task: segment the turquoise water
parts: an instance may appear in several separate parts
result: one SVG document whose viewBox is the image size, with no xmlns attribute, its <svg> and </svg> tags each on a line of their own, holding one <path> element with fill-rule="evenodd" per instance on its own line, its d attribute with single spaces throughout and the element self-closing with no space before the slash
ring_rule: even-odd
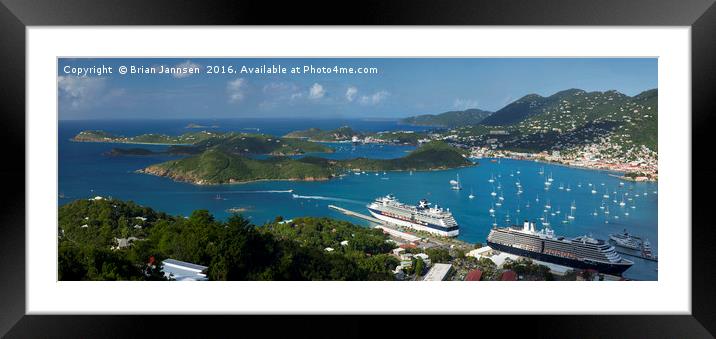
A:
<svg viewBox="0 0 716 339">
<path fill-rule="evenodd" d="M 133 173 L 137 169 L 176 157 L 162 156 L 140 157 L 108 157 L 101 154 L 115 147 L 130 147 L 126 145 L 68 142 L 69 138 L 82 129 L 103 129 L 126 135 L 154 132 L 176 134 L 185 132 L 186 121 L 132 121 L 110 122 L 88 121 L 61 121 L 59 147 L 59 192 L 65 197 L 59 199 L 60 204 L 76 199 L 100 195 L 129 200 L 176 215 L 187 215 L 195 209 L 208 209 L 218 218 L 228 217 L 228 208 L 246 208 L 244 214 L 257 224 L 272 220 L 278 215 L 290 218 L 301 216 L 326 216 L 348 220 L 357 224 L 368 225 L 365 221 L 349 217 L 328 208 L 330 204 L 365 213 L 365 205 L 375 197 L 391 193 L 404 202 L 416 202 L 423 197 L 451 210 L 461 227 L 459 239 L 483 243 L 493 223 L 504 226 L 508 219 L 514 223 L 526 219 L 539 221 L 539 217 L 546 217 L 557 234 L 571 236 L 588 234 L 603 239 L 624 229 L 649 240 L 658 255 L 657 216 L 658 187 L 656 183 L 622 183 L 608 172 L 573 168 L 530 161 L 479 159 L 479 166 L 445 171 L 369 173 L 362 175 L 350 175 L 325 182 L 296 182 L 280 181 L 214 186 L 200 186 L 174 182 L 169 179 Z M 281 135 L 289 131 L 318 125 L 322 128 L 335 128 L 349 123 L 354 129 L 376 131 L 406 128 L 389 121 L 255 121 L 218 121 L 223 129 L 260 128 L 262 133 Z M 399 157 L 414 148 L 407 146 L 393 146 L 332 144 L 337 153 L 321 155 L 334 158 L 349 158 L 359 156 L 390 158 Z M 630 257 L 636 264 L 623 275 L 632 279 L 657 280 L 656 263 Z M 449 181 L 455 179 L 458 174 L 463 187 L 461 191 L 451 190 Z M 575 206 L 573 221 L 562 223 L 570 211 L 573 202 Z M 544 182 L 550 175 L 553 179 L 550 189 L 546 191 Z M 140 146 L 161 151 L 167 146 Z M 610 195 L 609 199 L 602 198 L 606 191 Z M 523 192 L 518 194 L 518 180 Z M 471 192 L 475 195 L 475 199 L 468 199 Z M 547 203 L 553 207 L 545 212 Z M 495 209 L 494 218 L 488 211 Z M 621 207 L 622 196 L 626 206 Z M 490 196 L 494 190 L 498 196 Z"/>
</svg>

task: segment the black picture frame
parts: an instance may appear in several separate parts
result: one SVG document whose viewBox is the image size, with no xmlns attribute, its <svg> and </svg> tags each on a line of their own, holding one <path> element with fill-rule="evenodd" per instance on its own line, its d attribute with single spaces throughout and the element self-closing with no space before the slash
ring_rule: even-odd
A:
<svg viewBox="0 0 716 339">
<path fill-rule="evenodd" d="M 470 1 L 453 0 L 369 1 L 349 4 L 348 8 L 336 2 L 202 1 L 93 1 L 89 0 L 57 1 L 0 0 L 0 83 L 0 102 L 3 124 L 5 158 L 0 170 L 4 179 L 2 212 L 0 217 L 0 332 L 9 337 L 85 337 L 130 336 L 153 333 L 165 336 L 200 336 L 219 335 L 224 327 L 255 326 L 259 324 L 272 334 L 312 333 L 316 336 L 370 335 L 377 324 L 393 328 L 400 322 L 445 324 L 451 329 L 462 329 L 470 333 L 532 334 L 542 337 L 712 337 L 716 332 L 716 295 L 709 290 L 716 275 L 713 223 L 710 219 L 707 194 L 713 191 L 716 167 L 708 161 L 711 128 L 716 110 L 713 93 L 716 80 L 716 7 L 713 0 L 605 0 L 526 0 Z M 351 317 L 335 316 L 320 321 L 333 329 L 315 333 L 314 318 L 269 316 L 258 320 L 253 316 L 108 316 L 26 315 L 25 262 L 25 127 L 26 26 L 105 25 L 272 25 L 276 24 L 319 25 L 543 25 L 687 26 L 691 27 L 692 77 L 692 112 L 683 116 L 692 122 L 692 182 L 691 198 L 692 204 L 691 220 L 685 220 L 683 225 L 669 225 L 687 230 L 690 222 L 692 237 L 692 311 L 690 315 L 629 315 L 475 316 L 468 320 L 434 316 L 403 320 L 379 318 L 374 316 Z M 193 325 L 189 326 L 157 326 L 168 323 Z M 491 326 L 499 322 L 508 323 L 503 326 Z M 392 335 L 383 328 L 382 334 Z"/>
</svg>

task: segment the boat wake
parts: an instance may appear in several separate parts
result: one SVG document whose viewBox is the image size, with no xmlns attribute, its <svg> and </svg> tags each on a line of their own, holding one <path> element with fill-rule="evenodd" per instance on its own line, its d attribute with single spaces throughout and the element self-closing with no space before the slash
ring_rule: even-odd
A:
<svg viewBox="0 0 716 339">
<path fill-rule="evenodd" d="M 211 193 L 232 194 L 246 194 L 267 193 L 293 193 L 292 189 L 288 190 L 249 190 L 227 191 L 213 192 Z"/>
<path fill-rule="evenodd" d="M 303 199 L 320 200 L 333 201 L 351 203 L 364 205 L 368 202 L 364 202 L 355 200 L 333 197 L 319 196 L 307 196 L 295 194 L 292 195 L 294 199 Z"/>
</svg>

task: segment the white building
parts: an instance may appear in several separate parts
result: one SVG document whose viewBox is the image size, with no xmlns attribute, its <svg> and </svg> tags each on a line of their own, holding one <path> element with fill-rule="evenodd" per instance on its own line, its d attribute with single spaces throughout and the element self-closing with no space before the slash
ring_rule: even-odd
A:
<svg viewBox="0 0 716 339">
<path fill-rule="evenodd" d="M 452 268 L 451 264 L 436 263 L 432 267 L 424 277 L 423 281 L 444 281 L 447 276 Z"/>
<path fill-rule="evenodd" d="M 173 259 L 167 259 L 162 262 L 163 266 L 162 269 L 164 273 L 165 277 L 179 281 L 203 281 L 207 280 L 206 271 L 208 267 L 196 264 L 180 261 Z"/>
<path fill-rule="evenodd" d="M 424 253 L 420 253 L 413 256 L 416 258 L 420 258 L 428 267 L 431 266 L 431 261 L 428 255 Z"/>
</svg>

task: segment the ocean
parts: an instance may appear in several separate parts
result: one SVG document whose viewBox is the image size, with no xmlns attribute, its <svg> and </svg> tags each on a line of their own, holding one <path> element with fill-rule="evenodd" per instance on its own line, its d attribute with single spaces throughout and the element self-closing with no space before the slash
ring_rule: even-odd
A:
<svg viewBox="0 0 716 339">
<path fill-rule="evenodd" d="M 423 198 L 451 210 L 460 226 L 459 239 L 472 243 L 484 243 L 493 223 L 503 226 L 509 222 L 521 224 L 522 220 L 547 218 L 556 234 L 567 236 L 589 235 L 606 240 L 609 234 L 624 230 L 649 240 L 658 256 L 657 210 L 658 183 L 623 182 L 606 171 L 583 169 L 524 160 L 496 159 L 477 159 L 478 166 L 444 171 L 371 173 L 352 175 L 320 182 L 267 181 L 229 185 L 199 186 L 133 172 L 149 165 L 180 157 L 174 156 L 133 156 L 113 157 L 102 155 L 114 147 L 140 147 L 160 151 L 168 146 L 71 142 L 71 138 L 82 130 L 102 130 L 127 136 L 149 133 L 179 134 L 197 130 L 185 128 L 190 123 L 220 126 L 211 130 L 257 132 L 280 136 L 292 131 L 313 127 L 331 129 L 346 125 L 360 131 L 416 130 L 421 128 L 400 125 L 396 120 L 233 119 L 229 120 L 169 120 L 59 121 L 59 199 L 59 205 L 78 199 L 100 196 L 129 200 L 172 214 L 185 216 L 197 209 L 207 209 L 219 219 L 228 218 L 230 207 L 245 210 L 242 214 L 258 225 L 274 219 L 278 215 L 288 218 L 303 216 L 324 216 L 347 220 L 356 224 L 368 226 L 369 222 L 344 215 L 326 207 L 330 204 L 367 214 L 365 205 L 378 196 L 393 194 L 403 202 L 414 203 Z M 339 143 L 330 145 L 336 149 L 336 153 L 316 155 L 334 158 L 370 157 L 375 158 L 397 158 L 413 150 L 413 146 L 377 145 L 355 145 Z M 657 280 L 657 263 L 627 256 L 636 264 L 623 274 L 628 278 L 640 280 Z M 463 191 L 450 190 L 450 182 L 459 176 Z M 553 180 L 549 190 L 545 190 L 545 182 L 551 176 Z M 571 212 L 575 218 L 567 223 L 562 223 Z M 493 217 L 489 212 L 490 208 L 496 210 Z"/>
</svg>

